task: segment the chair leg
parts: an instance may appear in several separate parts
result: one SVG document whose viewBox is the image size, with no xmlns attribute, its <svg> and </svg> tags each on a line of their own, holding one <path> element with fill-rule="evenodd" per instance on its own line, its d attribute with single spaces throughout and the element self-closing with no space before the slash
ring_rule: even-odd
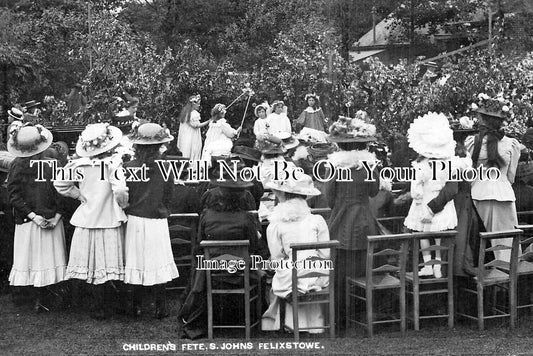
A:
<svg viewBox="0 0 533 356">
<path fill-rule="evenodd" d="M 213 297 L 211 293 L 207 293 L 207 304 L 208 324 L 208 339 L 213 339 Z"/>
<path fill-rule="evenodd" d="M 371 338 L 373 335 L 373 292 L 370 288 L 366 288 L 366 302 L 367 322 L 367 326 L 368 334 Z"/>
<path fill-rule="evenodd" d="M 510 284 L 509 292 L 509 296 L 510 300 L 509 299 L 510 317 L 510 325 L 511 329 L 516 327 L 517 313 L 517 291 L 516 284 L 511 281 Z"/>
<path fill-rule="evenodd" d="M 248 341 L 251 337 L 251 326 L 250 328 L 251 323 L 250 310 L 251 312 L 250 303 L 250 291 L 246 289 L 245 294 L 245 336 Z"/>
<path fill-rule="evenodd" d="M 454 287 L 449 285 L 448 290 L 448 326 L 451 330 L 454 326 L 455 307 L 454 304 Z M 450 277 L 448 278 L 453 278 L 451 277 Z"/>
<path fill-rule="evenodd" d="M 420 287 L 417 283 L 413 283 L 413 312 L 414 330 L 418 331 L 420 328 L 419 324 L 420 316 Z"/>
<path fill-rule="evenodd" d="M 331 338 L 335 338 L 335 330 L 336 326 L 335 321 L 335 294 L 334 294 L 330 296 L 330 300 L 328 304 L 329 308 L 329 320 L 330 336 Z M 332 289 L 331 287 L 330 292 L 333 291 L 333 287 Z"/>
<path fill-rule="evenodd" d="M 280 306 L 280 332 L 283 332 L 285 328 L 285 322 L 286 306 L 286 302 L 284 298 L 279 298 Z"/>
<path fill-rule="evenodd" d="M 484 301 L 483 292 L 483 288 L 484 287 L 479 284 L 477 284 L 477 301 L 478 321 L 478 326 L 479 330 L 484 330 L 484 307 L 483 303 Z"/>
<path fill-rule="evenodd" d="M 299 342 L 299 328 L 298 309 L 298 304 L 297 300 L 294 300 L 293 303 L 293 327 L 295 342 Z"/>
<path fill-rule="evenodd" d="M 400 288 L 400 294 L 399 298 L 400 302 L 400 327 L 402 335 L 405 335 L 406 331 L 406 294 L 405 287 L 401 287 L 403 288 Z"/>
<path fill-rule="evenodd" d="M 262 284 L 263 280 L 261 277 L 258 282 L 257 296 L 256 305 L 256 316 L 257 320 L 261 320 L 262 316 L 262 312 L 261 314 L 262 308 L 262 296 L 263 298 L 262 289 Z M 261 325 L 260 321 L 258 324 L 259 329 L 260 331 Z"/>
<path fill-rule="evenodd" d="M 350 284 L 348 280 L 346 280 L 345 283 L 346 283 L 345 294 L 345 309 L 346 315 L 345 328 L 346 332 L 349 328 L 350 324 L 351 311 L 350 310 L 350 300 L 349 296 L 350 290 Z"/>
</svg>

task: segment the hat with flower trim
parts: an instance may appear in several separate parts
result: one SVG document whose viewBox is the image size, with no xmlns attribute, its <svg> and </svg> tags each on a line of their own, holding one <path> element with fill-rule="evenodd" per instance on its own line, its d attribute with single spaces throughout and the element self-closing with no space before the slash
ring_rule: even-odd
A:
<svg viewBox="0 0 533 356">
<path fill-rule="evenodd" d="M 408 133 L 409 146 L 420 155 L 428 158 L 443 159 L 449 158 L 455 156 L 455 151 L 456 143 L 453 138 L 453 131 L 450 127 L 448 119 L 445 114 L 441 113 L 429 112 L 423 116 L 416 118 L 411 124 Z"/>
<path fill-rule="evenodd" d="M 45 151 L 52 143 L 53 137 L 52 133 L 41 125 L 34 125 L 30 123 L 24 124 L 20 123 L 18 124 L 14 124 L 9 127 L 9 139 L 7 147 L 8 151 L 16 157 L 29 157 Z"/>
<path fill-rule="evenodd" d="M 502 119 L 504 120 L 512 118 L 514 116 L 512 110 L 513 105 L 512 102 L 500 95 L 494 98 L 489 97 L 486 93 L 479 93 L 478 96 L 478 102 L 473 104 L 472 105 L 472 109 L 477 112 L 486 115 Z"/>
<path fill-rule="evenodd" d="M 98 123 L 94 124 L 89 124 L 80 135 L 76 147 L 76 152 L 79 157 L 89 157 L 98 155 L 113 149 L 120 143 L 123 135 L 120 129 L 107 123 Z"/>
</svg>

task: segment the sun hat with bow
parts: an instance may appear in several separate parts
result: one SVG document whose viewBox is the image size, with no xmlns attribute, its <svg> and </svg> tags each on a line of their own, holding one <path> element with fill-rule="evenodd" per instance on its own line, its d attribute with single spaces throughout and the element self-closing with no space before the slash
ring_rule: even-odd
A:
<svg viewBox="0 0 533 356">
<path fill-rule="evenodd" d="M 9 129 L 9 140 L 7 146 L 8 152 L 17 157 L 29 157 L 45 151 L 52 143 L 53 139 L 52 133 L 41 125 L 34 125 L 30 123 L 24 124 L 20 123 L 11 125 Z"/>
<path fill-rule="evenodd" d="M 423 116 L 417 118 L 412 122 L 408 131 L 408 136 L 409 146 L 420 155 L 428 158 L 443 159 L 453 157 L 455 153 L 456 142 L 453 137 L 453 130 L 451 129 L 446 115 L 442 113 L 429 112 Z"/>
<path fill-rule="evenodd" d="M 76 147 L 76 152 L 79 157 L 89 157 L 98 155 L 113 149 L 120 143 L 123 135 L 120 129 L 107 123 L 98 123 L 94 124 L 89 124 L 80 135 Z"/>
</svg>

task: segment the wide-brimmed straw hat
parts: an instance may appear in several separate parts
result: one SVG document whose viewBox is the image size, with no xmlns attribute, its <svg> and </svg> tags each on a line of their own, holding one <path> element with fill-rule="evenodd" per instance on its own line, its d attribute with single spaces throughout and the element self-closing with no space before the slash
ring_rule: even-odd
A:
<svg viewBox="0 0 533 356">
<path fill-rule="evenodd" d="M 20 109 L 13 107 L 9 110 L 8 111 L 8 116 L 13 120 L 23 121 L 24 114 Z"/>
<path fill-rule="evenodd" d="M 247 146 L 234 146 L 232 149 L 232 155 L 235 156 L 248 160 L 259 161 L 261 160 L 261 151 L 258 150 Z"/>
<path fill-rule="evenodd" d="M 300 173 L 297 180 L 293 179 L 284 180 L 280 181 L 273 181 L 266 183 L 266 187 L 271 189 L 280 191 L 290 193 L 309 196 L 316 196 L 321 194 L 320 190 L 319 190 L 314 186 L 312 178 L 308 175 Z"/>
<path fill-rule="evenodd" d="M 120 129 L 106 123 L 97 123 L 95 124 L 89 124 L 80 135 L 76 147 L 76 154 L 81 157 L 89 157 L 98 155 L 113 149 L 120 143 L 123 135 Z"/>
<path fill-rule="evenodd" d="M 145 145 L 160 144 L 172 141 L 175 138 L 171 135 L 169 130 L 164 128 L 160 125 L 156 123 L 144 123 L 139 125 L 134 125 L 132 133 L 128 135 L 128 139 L 134 144 Z"/>
<path fill-rule="evenodd" d="M 8 152 L 18 157 L 29 157 L 45 151 L 52 143 L 53 137 L 52 133 L 41 125 L 35 125 L 28 123 L 26 124 L 19 124 L 11 125 L 9 129 L 9 140 L 7 146 Z"/>
<path fill-rule="evenodd" d="M 21 106 L 26 109 L 26 110 L 37 106 L 41 104 L 41 103 L 34 100 L 31 100 L 26 102 Z"/>
<path fill-rule="evenodd" d="M 258 141 L 258 148 L 261 152 L 263 154 L 284 154 L 287 152 L 287 148 L 282 144 L 282 142 L 278 143 L 272 142 L 268 140 L 260 140 L 262 141 Z"/>
<path fill-rule="evenodd" d="M 449 125 L 448 118 L 442 113 L 429 112 L 423 116 L 415 119 L 408 130 L 408 136 L 409 146 L 420 155 L 429 158 L 442 159 L 449 158 L 454 156 L 456 143 L 453 137 L 453 132 Z"/>
<path fill-rule="evenodd" d="M 482 93 L 478 95 L 478 102 L 472 105 L 472 110 L 485 115 L 486 115 L 504 120 L 512 118 L 513 116 L 512 108 L 513 106 L 512 102 L 506 99 L 502 95 L 494 98 L 490 98 L 487 94 Z"/>
<path fill-rule="evenodd" d="M 360 119 L 341 116 L 339 118 L 330 128 L 330 133 L 326 138 L 331 142 L 368 142 L 375 141 L 376 129 L 375 125 L 366 122 Z"/>
<path fill-rule="evenodd" d="M 273 135 L 278 138 L 282 141 L 283 146 L 288 150 L 298 146 L 300 143 L 299 141 L 292 133 L 288 132 L 279 132 Z"/>
</svg>

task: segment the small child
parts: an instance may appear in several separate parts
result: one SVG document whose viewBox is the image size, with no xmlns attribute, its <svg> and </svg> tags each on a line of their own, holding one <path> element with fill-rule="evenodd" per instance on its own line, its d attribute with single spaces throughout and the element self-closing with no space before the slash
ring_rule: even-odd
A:
<svg viewBox="0 0 533 356">
<path fill-rule="evenodd" d="M 453 138 L 453 132 L 450 128 L 447 117 L 443 114 L 430 112 L 425 115 L 414 120 L 408 131 L 409 144 L 420 156 L 411 164 L 416 170 L 416 178 L 411 184 L 411 196 L 413 200 L 407 217 L 404 223 L 406 227 L 414 231 L 426 232 L 437 231 L 443 231 L 453 229 L 457 226 L 457 216 L 453 200 L 449 201 L 440 212 L 434 213 L 427 204 L 438 196 L 448 180 L 448 171 L 439 169 L 442 163 L 451 162 L 452 169 L 464 169 L 472 165 L 470 157 L 459 158 L 455 156 L 455 142 Z M 425 265 L 419 273 L 420 276 L 433 276 L 438 279 L 442 277 L 441 265 Z M 423 261 L 428 263 L 431 259 L 430 251 L 423 251 Z M 421 240 L 421 248 L 429 247 L 429 240 Z M 440 261 L 441 255 L 438 249 L 435 253 L 435 259 Z M 438 165 L 434 175 L 433 169 L 434 164 Z M 436 239 L 436 244 L 440 244 L 440 239 Z"/>
<path fill-rule="evenodd" d="M 308 105 L 308 107 L 301 113 L 299 117 L 295 122 L 295 127 L 296 131 L 300 131 L 301 129 L 305 127 L 322 131 L 326 131 L 327 127 L 326 118 L 320 106 L 319 100 L 319 96 L 315 94 L 308 94 L 305 96 L 305 100 Z"/>
<path fill-rule="evenodd" d="M 258 148 L 260 147 L 260 142 L 266 139 L 269 135 L 269 125 L 267 120 L 267 114 L 268 106 L 265 104 L 260 104 L 255 107 L 254 113 L 257 118 L 254 123 L 254 127 L 253 131 L 256 138 L 256 142 L 255 147 Z"/>
</svg>

